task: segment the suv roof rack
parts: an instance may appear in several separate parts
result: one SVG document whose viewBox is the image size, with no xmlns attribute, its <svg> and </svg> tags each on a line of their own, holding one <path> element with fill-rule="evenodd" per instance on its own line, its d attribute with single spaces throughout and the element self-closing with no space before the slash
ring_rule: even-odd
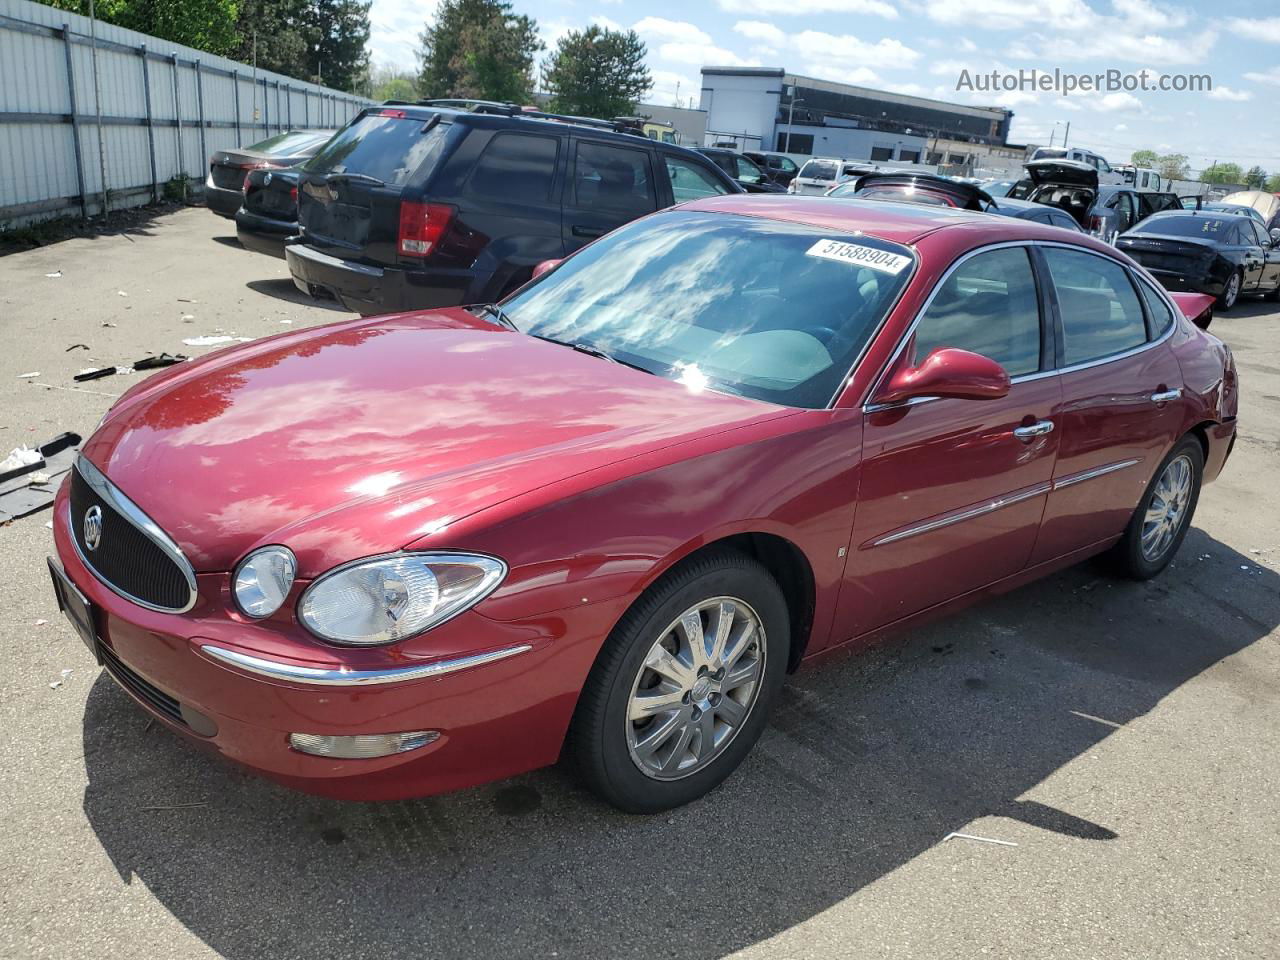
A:
<svg viewBox="0 0 1280 960">
<path fill-rule="evenodd" d="M 514 103 L 464 98 L 437 98 L 414 101 L 414 105 L 425 106 L 433 106 L 460 109 L 469 112 L 511 116 L 518 115 L 521 110 L 520 106 Z"/>
<path fill-rule="evenodd" d="M 514 117 L 519 116 L 585 126 L 609 131 L 643 136 L 643 117 L 620 117 L 609 120 L 556 113 L 514 103 L 462 98 L 435 98 L 412 101 L 386 100 L 384 106 L 424 106 L 457 109 L 469 112 Z"/>
</svg>

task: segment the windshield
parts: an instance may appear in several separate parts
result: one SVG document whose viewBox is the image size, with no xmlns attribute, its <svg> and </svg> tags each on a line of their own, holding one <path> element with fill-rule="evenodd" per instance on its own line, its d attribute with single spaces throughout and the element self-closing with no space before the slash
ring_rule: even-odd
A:
<svg viewBox="0 0 1280 960">
<path fill-rule="evenodd" d="M 944 194 L 924 189 L 903 185 L 882 185 L 880 186 L 871 186 L 855 191 L 838 188 L 832 191 L 832 196 L 856 196 L 861 199 L 884 200 L 919 203 L 929 205 L 953 207 L 958 205 L 955 199 Z"/>
<path fill-rule="evenodd" d="M 402 185 L 417 171 L 431 166 L 439 159 L 450 124 L 442 122 L 429 126 L 423 119 L 376 114 L 366 114 L 356 119 L 332 138 L 303 168 L 309 173 L 332 175 L 342 173 L 362 174 L 395 186 Z"/>
<path fill-rule="evenodd" d="M 1232 218 L 1180 215 L 1164 217 L 1151 217 L 1130 230 L 1130 234 L 1149 234 L 1192 237 L 1218 237 L 1229 224 L 1236 221 Z"/>
<path fill-rule="evenodd" d="M 908 248 L 869 237 L 756 217 L 673 210 L 628 224 L 588 247 L 504 303 L 505 311 L 522 331 L 545 338 L 596 347 L 623 362 L 698 389 L 709 388 L 794 407 L 823 408 L 829 404 L 856 359 L 891 308 L 909 278 L 914 257 Z"/>
<path fill-rule="evenodd" d="M 760 183 L 766 179 L 764 172 L 754 161 L 744 156 L 737 156 L 738 175 L 737 179 L 747 183 Z"/>
<path fill-rule="evenodd" d="M 833 181 L 836 177 L 837 165 L 834 161 L 822 160 L 811 160 L 806 162 L 800 170 L 799 178 L 823 181 Z"/>
</svg>

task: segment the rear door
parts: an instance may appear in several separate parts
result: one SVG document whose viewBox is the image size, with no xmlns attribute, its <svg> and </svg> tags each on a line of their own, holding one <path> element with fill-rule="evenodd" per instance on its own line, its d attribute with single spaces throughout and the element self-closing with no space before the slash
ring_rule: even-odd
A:
<svg viewBox="0 0 1280 960">
<path fill-rule="evenodd" d="M 1229 233 L 1229 243 L 1239 248 L 1243 254 L 1244 277 L 1242 291 L 1253 291 L 1267 288 L 1267 283 L 1263 280 L 1267 269 L 1266 252 L 1254 230 L 1255 225 L 1251 218 L 1241 217 L 1240 222 L 1233 225 Z"/>
<path fill-rule="evenodd" d="M 665 205 L 675 204 L 710 196 L 723 195 L 732 192 L 727 183 L 716 176 L 709 168 L 687 157 L 665 153 L 661 155 L 662 172 L 666 179 L 660 185 L 664 194 L 659 200 Z"/>
<path fill-rule="evenodd" d="M 433 114 L 429 119 L 408 116 L 404 110 L 385 108 L 365 112 L 332 138 L 317 155 L 300 168 L 299 220 L 306 243 L 346 259 L 384 264 L 396 262 L 401 194 L 407 185 L 423 185 L 445 152 L 452 125 Z"/>
<path fill-rule="evenodd" d="M 956 263 L 934 292 L 905 348 L 909 365 L 916 366 L 935 349 L 952 346 L 981 354 L 999 362 L 1014 381 L 1007 397 L 992 400 L 930 399 L 890 406 L 865 408 L 863 456 L 853 543 L 840 600 L 838 629 L 845 637 L 871 630 L 1021 571 L 1032 554 L 1051 479 L 1060 435 L 1054 428 L 1060 404 L 1060 386 L 1052 368 L 1052 344 L 1028 250 L 1020 245 L 979 251 Z"/>
<path fill-rule="evenodd" d="M 1182 429 L 1183 409 L 1180 393 L 1183 375 L 1166 337 L 1173 320 L 1163 297 L 1113 259 L 1078 248 L 1047 246 L 1042 248 L 1044 271 L 1054 298 L 1063 407 L 1055 423 L 1060 443 L 1053 483 L 1032 562 L 1046 561 L 1121 535 L 1155 469 Z M 1163 306 L 1164 313 L 1156 317 L 1155 306 Z"/>
<path fill-rule="evenodd" d="M 1257 241 L 1263 252 L 1265 262 L 1261 284 L 1261 289 L 1269 291 L 1280 285 L 1280 248 L 1273 243 L 1267 231 L 1260 223 L 1250 223 Z"/>
<path fill-rule="evenodd" d="M 635 146 L 575 137 L 572 141 L 572 156 L 569 181 L 564 196 L 562 217 L 564 250 L 566 256 L 617 227 L 659 208 L 653 153 L 638 141 Z"/>
</svg>

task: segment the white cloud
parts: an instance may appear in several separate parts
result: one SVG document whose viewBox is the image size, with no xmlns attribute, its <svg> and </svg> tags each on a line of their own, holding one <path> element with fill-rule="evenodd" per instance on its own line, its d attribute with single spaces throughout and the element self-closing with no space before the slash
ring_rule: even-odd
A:
<svg viewBox="0 0 1280 960">
<path fill-rule="evenodd" d="M 967 38 L 961 38 L 958 45 L 960 50 L 964 52 L 975 52 L 978 48 L 976 44 Z"/>
<path fill-rule="evenodd" d="M 650 102 L 660 105 L 669 105 L 679 97 L 680 105 L 687 107 L 692 97 L 695 108 L 700 98 L 700 84 L 689 76 L 675 71 L 661 70 L 650 70 L 652 85 L 645 99 Z"/>
<path fill-rule="evenodd" d="M 590 18 L 590 23 L 603 29 L 620 32 L 626 29 L 619 23 L 606 16 L 601 15 L 597 15 Z"/>
<path fill-rule="evenodd" d="M 806 30 L 790 38 L 790 44 L 802 57 L 822 62 L 836 62 L 867 67 L 898 68 L 909 67 L 921 56 L 918 52 L 906 46 L 896 39 L 884 38 L 874 43 L 865 42 L 852 35 L 837 35 L 811 30 Z"/>
<path fill-rule="evenodd" d="M 1264 72 L 1248 72 L 1243 76 L 1250 81 L 1272 85 L 1280 86 L 1280 66 L 1275 66 Z"/>
<path fill-rule="evenodd" d="M 370 34 L 369 47 L 372 63 L 416 71 L 418 64 L 417 56 L 418 36 L 427 24 L 434 20 L 434 12 L 424 13 L 422 4 L 411 0 L 376 0 L 370 10 Z"/>
<path fill-rule="evenodd" d="M 806 15 L 831 14 L 880 16 L 889 19 L 898 19 L 897 9 L 885 0 L 718 0 L 719 9 L 730 13 L 764 15 Z"/>
<path fill-rule="evenodd" d="M 737 33 L 747 38 L 757 40 L 776 48 L 784 45 L 788 37 L 782 30 L 772 24 L 761 21 L 748 20 L 735 23 L 732 29 Z"/>
<path fill-rule="evenodd" d="M 647 41 L 654 41 L 657 45 L 657 53 L 660 58 L 673 62 L 700 66 L 707 65 L 732 66 L 757 66 L 757 61 L 745 59 L 730 51 L 715 45 L 710 35 L 692 23 L 656 17 L 644 17 L 631 28 Z"/>
<path fill-rule="evenodd" d="M 1115 92 L 1106 95 L 1097 100 L 1088 101 L 1089 105 L 1094 109 L 1105 112 L 1142 112 L 1142 102 L 1136 97 L 1126 92 Z"/>
<path fill-rule="evenodd" d="M 1206 94 L 1211 99 L 1235 102 L 1241 102 L 1251 100 L 1253 95 L 1250 91 L 1237 90 L 1225 85 L 1216 86 Z"/>
<path fill-rule="evenodd" d="M 1123 123 L 1115 125 L 1114 130 L 1117 132 L 1123 132 L 1129 129 L 1128 125 Z"/>
<path fill-rule="evenodd" d="M 1230 31 L 1248 39 L 1264 42 L 1280 44 L 1280 16 L 1266 19 L 1231 18 L 1227 20 L 1227 27 Z"/>
<path fill-rule="evenodd" d="M 1053 31 L 1083 30 L 1096 15 L 1082 0 L 928 0 L 925 6 L 927 16 L 938 22 L 951 25 L 972 25 L 979 22 L 984 28 L 993 30 L 1014 29 L 1032 26 Z"/>
</svg>

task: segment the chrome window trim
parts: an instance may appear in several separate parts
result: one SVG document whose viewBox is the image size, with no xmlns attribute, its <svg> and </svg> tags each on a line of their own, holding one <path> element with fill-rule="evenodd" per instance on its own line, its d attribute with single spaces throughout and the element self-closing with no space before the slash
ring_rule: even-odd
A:
<svg viewBox="0 0 1280 960">
<path fill-rule="evenodd" d="M 213 644 L 201 645 L 201 651 L 211 658 L 244 671 L 278 681 L 309 685 L 334 686 L 366 686 L 405 682 L 446 675 L 501 660 L 533 650 L 531 643 L 446 660 L 438 660 L 411 666 L 369 670 L 358 670 L 311 667 L 258 657 L 223 648 Z"/>
<path fill-rule="evenodd" d="M 1133 458 L 1107 464 L 1038 484 L 1017 493 L 999 496 L 985 503 L 942 517 L 925 521 L 880 537 L 870 542 L 867 546 L 874 547 L 885 545 L 939 529 L 995 512 L 1008 506 L 1082 482 L 1101 477 L 1135 465 L 1141 462 L 1141 458 Z"/>
<path fill-rule="evenodd" d="M 999 249 L 1014 247 L 1054 247 L 1087 253 L 1112 262 L 1132 275 L 1134 271 L 1129 265 L 1103 253 L 1084 246 L 1057 241 L 1017 240 L 986 245 L 969 251 L 956 260 L 939 279 L 897 344 L 866 396 L 870 398 L 878 391 L 945 282 L 956 269 L 973 256 Z M 1175 322 L 1161 336 L 1129 350 L 1066 367 L 1057 367 L 1011 378 L 1011 384 L 1017 384 L 1078 371 L 1127 358 L 1157 346 L 1170 338 L 1177 327 L 1176 320 L 1182 313 L 1166 295 L 1166 303 L 1174 308 Z M 912 398 L 907 401 L 891 404 L 879 404 L 865 400 L 861 408 L 864 414 L 899 409 L 944 398 L 930 396 Z"/>
<path fill-rule="evenodd" d="M 124 599 L 155 612 L 178 614 L 187 612 L 195 605 L 197 598 L 197 584 L 194 569 L 179 546 L 138 506 L 125 495 L 81 453 L 75 461 L 75 469 L 94 492 L 123 518 L 159 547 L 178 567 L 187 583 L 189 594 L 186 604 L 179 608 L 159 606 L 132 595 L 107 579 L 98 571 L 81 550 L 73 526 L 68 530 L 74 548 L 82 564 L 99 582 Z M 68 509 L 69 526 L 77 521 Z"/>
<path fill-rule="evenodd" d="M 923 522 L 875 539 L 868 545 L 872 547 L 885 545 L 992 513 L 1004 508 L 1050 492 L 1052 488 L 1052 482 L 1046 481 L 1015 494 L 1003 495 L 981 505 L 964 510 L 958 513 Z"/>
</svg>

